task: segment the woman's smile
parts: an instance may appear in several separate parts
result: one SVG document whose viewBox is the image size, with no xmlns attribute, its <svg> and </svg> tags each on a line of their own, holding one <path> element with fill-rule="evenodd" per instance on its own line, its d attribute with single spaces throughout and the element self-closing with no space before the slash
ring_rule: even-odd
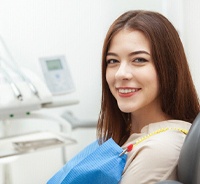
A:
<svg viewBox="0 0 200 184">
<path fill-rule="evenodd" d="M 136 88 L 124 87 L 120 87 L 118 88 L 117 88 L 119 96 L 122 97 L 130 97 L 136 94 L 136 92 L 137 92 L 142 88 Z"/>
</svg>

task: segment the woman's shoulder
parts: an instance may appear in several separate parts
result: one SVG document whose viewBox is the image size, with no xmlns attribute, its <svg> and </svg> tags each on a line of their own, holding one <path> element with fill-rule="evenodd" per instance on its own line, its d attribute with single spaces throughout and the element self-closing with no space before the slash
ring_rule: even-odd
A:
<svg viewBox="0 0 200 184">
<path fill-rule="evenodd" d="M 186 136 L 191 126 L 191 123 L 179 120 L 167 120 L 169 121 L 158 122 L 150 124 L 144 127 L 139 134 L 132 134 L 127 141 L 123 146 L 123 147 L 128 145 L 131 144 L 135 145 L 135 147 L 148 146 L 154 148 L 158 147 L 162 147 L 162 149 L 166 149 L 169 150 L 170 148 L 177 147 L 181 147 Z"/>
<path fill-rule="evenodd" d="M 130 172 L 132 176 L 135 175 L 137 170 L 141 175 L 136 177 L 138 177 L 138 181 L 141 181 L 144 176 L 148 173 L 151 179 L 155 177 L 153 173 L 158 173 L 156 176 L 155 181 L 159 181 L 161 178 L 166 179 L 171 178 L 175 179 L 175 172 L 181 148 L 188 130 L 190 129 L 191 124 L 187 122 L 178 120 L 168 120 L 170 121 L 159 122 L 151 124 L 143 128 L 141 134 L 134 134 L 130 136 L 130 137 L 123 147 L 131 144 L 135 145 L 133 149 L 128 155 L 127 163 L 124 171 L 124 175 Z M 144 174 L 139 172 L 139 170 L 148 171 Z M 160 169 L 163 172 L 156 172 Z"/>
<path fill-rule="evenodd" d="M 145 140 L 150 139 L 156 141 L 158 138 L 159 142 L 161 137 L 162 137 L 167 140 L 170 141 L 176 137 L 183 137 L 183 139 L 191 127 L 191 123 L 185 121 L 177 120 L 168 120 L 166 121 L 152 123 L 142 128 L 141 133 L 133 133 L 126 142 L 123 146 L 124 147 L 125 147 L 129 144 L 133 143 L 134 144 L 137 142 L 142 140 L 142 142 Z M 171 136 L 172 137 L 168 137 L 170 134 Z M 167 136 L 165 135 L 169 135 Z"/>
<path fill-rule="evenodd" d="M 142 128 L 141 133 L 150 133 L 157 130 L 165 128 L 172 129 L 182 129 L 189 130 L 191 126 L 191 123 L 185 121 L 179 120 L 167 120 L 165 121 L 164 121 L 152 123 Z"/>
</svg>

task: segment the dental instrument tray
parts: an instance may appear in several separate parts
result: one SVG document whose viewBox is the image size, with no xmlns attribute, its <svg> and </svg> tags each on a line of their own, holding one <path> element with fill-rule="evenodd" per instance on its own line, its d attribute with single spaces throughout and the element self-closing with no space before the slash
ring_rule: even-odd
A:
<svg viewBox="0 0 200 184">
<path fill-rule="evenodd" d="M 76 141 L 65 134 L 46 131 L 41 131 L 43 132 L 32 132 L 24 134 L 6 137 L 1 137 L 0 140 L 0 159 L 24 154 L 32 153 L 36 151 L 49 149 L 52 148 L 63 146 L 76 143 Z"/>
</svg>

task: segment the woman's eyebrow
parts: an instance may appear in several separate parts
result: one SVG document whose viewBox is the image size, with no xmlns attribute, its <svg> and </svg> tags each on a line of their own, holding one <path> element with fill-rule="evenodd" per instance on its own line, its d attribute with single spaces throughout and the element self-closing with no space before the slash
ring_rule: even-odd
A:
<svg viewBox="0 0 200 184">
<path fill-rule="evenodd" d="M 140 54 L 145 54 L 150 55 L 150 53 L 146 51 L 142 50 L 138 50 L 140 51 L 135 51 L 130 53 L 129 56 Z M 117 54 L 112 52 L 108 52 L 107 55 L 108 56 L 119 56 Z"/>
<path fill-rule="evenodd" d="M 109 52 L 105 55 L 108 56 L 119 56 L 117 54 L 112 52 Z"/>
<path fill-rule="evenodd" d="M 140 54 L 145 54 L 150 55 L 150 53 L 147 53 L 149 52 L 142 50 L 138 50 L 140 51 L 135 51 L 130 53 L 129 56 Z"/>
</svg>

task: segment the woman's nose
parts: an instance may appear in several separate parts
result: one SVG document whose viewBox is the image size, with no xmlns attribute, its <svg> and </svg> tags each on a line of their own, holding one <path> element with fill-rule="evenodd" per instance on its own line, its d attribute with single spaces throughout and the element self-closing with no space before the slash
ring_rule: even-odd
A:
<svg viewBox="0 0 200 184">
<path fill-rule="evenodd" d="M 115 75 L 116 80 L 117 79 L 124 80 L 129 80 L 131 79 L 133 75 L 132 74 L 131 66 L 128 65 L 130 64 L 125 63 L 121 63 Z"/>
</svg>

